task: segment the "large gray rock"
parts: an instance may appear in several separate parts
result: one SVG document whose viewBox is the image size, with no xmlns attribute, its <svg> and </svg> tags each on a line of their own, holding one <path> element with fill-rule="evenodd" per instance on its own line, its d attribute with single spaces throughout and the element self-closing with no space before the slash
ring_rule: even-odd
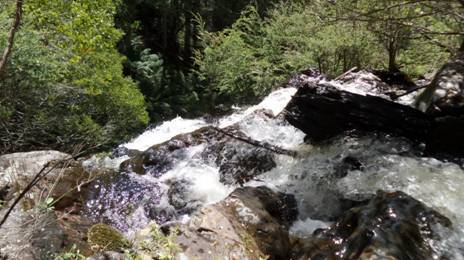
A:
<svg viewBox="0 0 464 260">
<path fill-rule="evenodd" d="M 35 186 L 27 195 L 23 202 L 29 205 L 26 207 L 32 207 L 41 202 L 48 196 L 55 198 L 53 199 L 62 198 L 54 207 L 64 207 L 69 205 L 77 196 L 79 186 L 89 176 L 84 170 L 80 162 L 73 160 L 70 155 L 61 152 L 51 151 L 37 151 L 22 153 L 15 153 L 0 156 L 0 195 L 4 201 L 10 200 L 25 188 L 34 177 L 38 173 L 47 165 L 57 164 L 52 170 L 50 165 L 45 172 L 51 169 L 44 179 Z"/>
<path fill-rule="evenodd" d="M 292 196 L 274 192 L 265 187 L 244 187 L 236 190 L 226 199 L 216 204 L 203 208 L 193 216 L 188 223 L 180 228 L 180 233 L 176 239 L 182 250 L 182 254 L 190 259 L 216 259 L 225 257 L 229 259 L 258 259 L 266 256 L 270 259 L 289 259 L 291 247 L 289 235 L 287 231 L 292 222 L 297 217 L 296 202 Z"/>
<path fill-rule="evenodd" d="M 15 209 L 5 223 L 0 229 L 0 258 L 29 260 L 44 259 L 52 259 L 63 250 L 66 237 L 63 231 L 59 228 L 56 216 L 50 211 L 31 210 L 24 212 L 19 209 Z M 4 212 L 0 212 L 2 216 Z"/>
<path fill-rule="evenodd" d="M 170 235 L 169 241 L 174 242 L 178 248 L 175 252 L 182 259 L 289 259 L 291 247 L 288 228 L 297 216 L 296 202 L 293 196 L 275 192 L 265 187 L 244 187 L 236 190 L 223 201 L 202 208 L 193 215 L 186 224 L 166 224 L 160 228 L 166 232 L 177 232 Z M 151 225 L 135 234 L 134 243 L 138 249 L 138 253 L 145 259 L 157 258 L 157 254 L 166 249 L 166 243 L 152 240 L 160 235 L 153 235 L 153 228 L 160 230 L 155 226 Z M 149 248 L 155 248 L 160 245 L 165 248 L 161 250 L 147 250 L 146 245 L 154 245 Z M 155 230 L 155 234 L 161 232 Z M 173 250 L 168 251 L 172 254 Z M 137 245 L 145 245 L 141 247 Z"/>
<path fill-rule="evenodd" d="M 425 112 L 425 111 L 448 115 L 452 114 L 457 115 L 462 115 L 464 111 L 464 51 L 461 51 L 438 71 L 430 85 L 418 96 L 415 102 L 415 106 L 420 110 Z"/>
</svg>

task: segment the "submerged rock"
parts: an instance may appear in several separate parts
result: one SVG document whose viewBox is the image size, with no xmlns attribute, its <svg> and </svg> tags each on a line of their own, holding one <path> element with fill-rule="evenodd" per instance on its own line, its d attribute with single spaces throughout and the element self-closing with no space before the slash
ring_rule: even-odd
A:
<svg viewBox="0 0 464 260">
<path fill-rule="evenodd" d="M 211 259 L 226 257 L 230 259 L 258 259 L 266 256 L 270 259 L 289 259 L 291 246 L 287 229 L 297 217 L 296 202 L 293 197 L 282 193 L 276 193 L 265 187 L 254 188 L 250 187 L 236 189 L 227 199 L 218 203 L 201 209 L 198 213 L 194 214 L 188 224 L 181 227 L 177 242 L 181 247 L 184 255 L 190 258 Z"/>
<path fill-rule="evenodd" d="M 263 172 L 270 170 L 276 166 L 272 152 L 266 149 L 258 147 L 254 147 L 251 145 L 235 140 L 227 140 L 225 141 L 214 144 L 206 149 L 204 153 L 211 155 L 212 153 L 216 154 L 215 164 L 219 166 L 220 178 L 221 182 L 228 185 L 237 183 L 242 184 Z"/>
<path fill-rule="evenodd" d="M 451 226 L 450 220 L 411 197 L 402 192 L 387 193 L 379 192 L 366 206 L 357 207 L 348 211 L 326 230 L 317 230 L 314 235 L 315 239 L 309 242 L 303 248 L 295 249 L 294 259 L 418 259 L 429 259 L 433 256 L 438 258 L 447 256 L 437 255 L 433 248 L 432 244 L 442 239 L 437 232 L 438 226 L 446 229 Z"/>
</svg>

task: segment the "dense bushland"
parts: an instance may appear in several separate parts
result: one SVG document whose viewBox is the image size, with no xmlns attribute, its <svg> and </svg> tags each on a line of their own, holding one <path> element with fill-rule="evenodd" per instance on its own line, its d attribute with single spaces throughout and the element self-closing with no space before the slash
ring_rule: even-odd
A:
<svg viewBox="0 0 464 260">
<path fill-rule="evenodd" d="M 401 71 L 414 78 L 434 71 L 456 52 L 462 41 L 464 29 L 463 17 L 464 9 L 461 1 L 396 1 L 374 0 L 309 1 L 247 0 L 234 1 L 218 0 L 96 0 L 62 1 L 24 0 L 23 14 L 5 70 L 0 75 L 0 153 L 26 150 L 51 148 L 69 152 L 77 145 L 105 148 L 129 138 L 151 123 L 177 116 L 196 116 L 208 113 L 217 113 L 217 105 L 245 104 L 254 102 L 284 82 L 295 72 L 311 67 L 333 76 L 354 67 L 388 70 L 393 73 Z M 6 49 L 15 11 L 15 0 L 0 2 L 0 50 Z"/>
</svg>

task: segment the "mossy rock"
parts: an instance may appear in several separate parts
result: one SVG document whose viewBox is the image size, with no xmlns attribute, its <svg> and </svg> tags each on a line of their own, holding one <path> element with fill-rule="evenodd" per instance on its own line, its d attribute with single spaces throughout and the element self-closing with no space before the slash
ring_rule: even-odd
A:
<svg viewBox="0 0 464 260">
<path fill-rule="evenodd" d="M 88 237 L 88 241 L 92 248 L 97 250 L 112 251 L 123 251 L 124 249 L 129 247 L 129 243 L 127 239 L 121 234 L 121 232 L 105 224 L 96 224 L 91 227 L 88 231 L 87 235 Z"/>
</svg>

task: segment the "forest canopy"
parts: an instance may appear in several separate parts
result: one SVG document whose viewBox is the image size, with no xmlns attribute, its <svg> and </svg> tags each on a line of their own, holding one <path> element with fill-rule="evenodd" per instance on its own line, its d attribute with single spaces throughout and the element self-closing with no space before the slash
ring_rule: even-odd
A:
<svg viewBox="0 0 464 260">
<path fill-rule="evenodd" d="M 240 0 L 236 1 L 216 0 L 25 0 L 19 1 L 7 0 L 0 3 L 0 51 L 9 50 L 10 34 L 16 21 L 17 3 L 21 2 L 21 18 L 15 31 L 14 40 L 0 76 L 0 153 L 49 148 L 70 152 L 78 145 L 88 148 L 104 149 L 129 138 L 151 124 L 180 115 L 186 117 L 218 113 L 218 105 L 247 104 L 253 103 L 283 83 L 296 72 L 309 68 L 315 68 L 330 76 L 335 76 L 353 67 L 401 72 L 412 78 L 417 78 L 434 71 L 455 54 L 463 43 L 464 27 L 464 2 L 460 0 L 435 1 L 391 0 L 340 0 L 336 1 L 308 0 L 281 1 L 275 0 Z"/>
</svg>

